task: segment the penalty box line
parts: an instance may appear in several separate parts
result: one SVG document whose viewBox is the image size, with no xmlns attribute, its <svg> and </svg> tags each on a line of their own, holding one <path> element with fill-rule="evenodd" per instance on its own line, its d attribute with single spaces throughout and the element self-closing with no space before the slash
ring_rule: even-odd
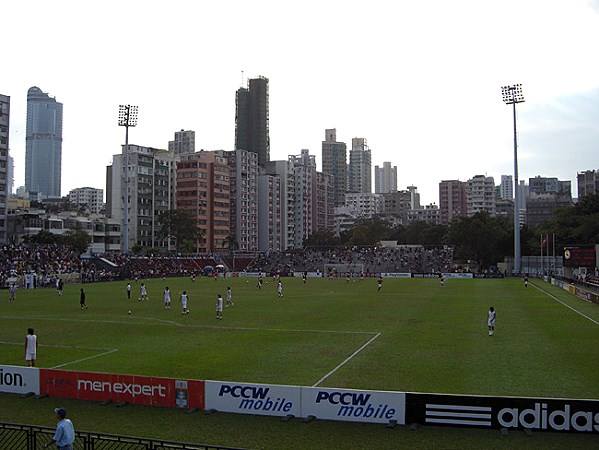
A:
<svg viewBox="0 0 599 450">
<path fill-rule="evenodd" d="M 336 367 L 331 371 L 315 383 L 312 387 L 317 387 L 328 378 L 352 359 L 369 345 L 381 335 L 381 333 L 376 333 L 370 340 L 363 345 Z"/>
<path fill-rule="evenodd" d="M 85 361 L 110 354 L 114 353 L 118 351 L 118 349 L 94 348 L 83 347 L 62 345 L 48 344 L 40 344 L 39 347 L 64 348 L 82 350 L 86 350 L 104 351 L 101 353 L 88 357 L 69 362 L 52 367 L 49 369 L 57 369 L 69 365 Z M 23 343 L 5 342 L 0 341 L 0 345 L 15 345 L 20 346 L 24 345 Z"/>
<path fill-rule="evenodd" d="M 572 307 L 559 299 L 550 293 L 538 286 L 533 283 L 530 283 L 532 286 L 544 293 L 559 303 L 585 318 L 590 321 L 596 325 L 599 325 L 599 322 L 598 322 L 590 317 Z"/>
</svg>

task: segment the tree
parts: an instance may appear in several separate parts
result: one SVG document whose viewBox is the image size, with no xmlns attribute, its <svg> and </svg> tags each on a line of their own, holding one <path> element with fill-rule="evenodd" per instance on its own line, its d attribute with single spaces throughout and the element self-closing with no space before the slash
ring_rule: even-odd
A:
<svg viewBox="0 0 599 450">
<path fill-rule="evenodd" d="M 462 217 L 450 224 L 447 240 L 454 245 L 456 258 L 467 260 L 473 260 L 483 267 L 494 265 L 506 255 L 510 254 L 513 241 L 513 231 L 508 220 L 502 217 L 492 216 L 485 212 L 480 212 L 470 217 Z"/>
<path fill-rule="evenodd" d="M 56 244 L 62 242 L 62 236 L 56 235 L 51 233 L 46 230 L 41 230 L 35 235 L 27 236 L 26 235 L 24 239 L 26 243 L 47 244 Z"/>
<path fill-rule="evenodd" d="M 230 254 L 234 251 L 239 249 L 239 244 L 235 235 L 233 234 L 228 234 L 224 240 L 223 241 L 223 248 L 228 248 Z"/>
<path fill-rule="evenodd" d="M 200 239 L 203 234 L 198 227 L 192 214 L 187 210 L 177 209 L 163 212 L 158 218 L 158 222 L 160 225 L 160 229 L 158 235 L 160 239 L 167 239 L 174 237 L 176 240 L 177 251 L 182 248 L 184 241 L 188 240 L 194 242 L 199 239 Z"/>
<path fill-rule="evenodd" d="M 364 219 L 356 222 L 349 232 L 350 236 L 346 244 L 353 245 L 358 245 L 362 246 L 369 245 L 376 245 L 382 240 L 389 240 L 393 235 L 393 231 L 386 221 L 376 218 Z"/>
<path fill-rule="evenodd" d="M 330 247 L 335 246 L 340 244 L 339 238 L 330 230 L 321 230 L 313 233 L 306 239 L 304 241 L 304 246 L 309 247 Z"/>
<path fill-rule="evenodd" d="M 88 248 L 92 241 L 91 237 L 86 231 L 79 227 L 73 229 L 67 230 L 64 235 L 64 244 L 70 247 L 74 250 L 81 254 L 86 252 Z"/>
</svg>

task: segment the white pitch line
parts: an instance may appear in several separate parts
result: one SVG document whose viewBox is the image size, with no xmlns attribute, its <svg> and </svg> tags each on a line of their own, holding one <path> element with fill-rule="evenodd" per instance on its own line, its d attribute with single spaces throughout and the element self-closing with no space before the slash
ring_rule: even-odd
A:
<svg viewBox="0 0 599 450">
<path fill-rule="evenodd" d="M 81 362 L 99 357 L 113 353 L 119 350 L 117 349 L 112 349 L 112 350 L 96 355 L 88 357 L 74 361 L 69 362 L 49 368 L 52 369 L 56 369 L 69 365 Z"/>
<path fill-rule="evenodd" d="M 45 347 L 62 348 L 82 350 L 89 350 L 104 351 L 111 350 L 113 349 L 103 348 L 97 348 L 81 347 L 69 345 L 49 344 L 38 344 L 39 347 Z M 8 342 L 0 341 L 0 345 L 15 345 L 24 346 L 23 342 L 18 343 L 14 342 Z"/>
<path fill-rule="evenodd" d="M 599 325 L 599 322 L 598 322 L 590 317 L 570 306 L 548 292 L 532 283 L 531 284 L 532 286 L 544 293 L 566 307 L 597 325 Z"/>
<path fill-rule="evenodd" d="M 381 335 L 381 333 L 378 333 L 373 337 L 366 343 L 331 371 L 314 384 L 312 387 L 316 387 L 348 362 L 371 343 Z"/>
<path fill-rule="evenodd" d="M 185 327 L 203 329 L 212 329 L 230 331 L 263 331 L 286 332 L 309 333 L 351 334 L 361 334 L 371 335 L 375 332 L 359 331 L 327 330 L 301 329 L 288 329 L 270 328 L 248 327 L 228 327 L 212 325 L 208 325 L 204 326 L 200 325 L 182 324 L 163 319 L 140 317 L 140 318 L 156 320 L 160 323 L 169 324 Z M 101 323 L 116 324 L 139 325 L 148 325 L 148 322 L 115 321 L 116 320 L 88 320 L 61 318 L 54 318 L 46 316 L 47 317 L 31 317 L 31 319 L 40 320 L 49 320 L 56 321 Z M 0 317 L 1 319 L 18 319 L 17 317 Z"/>
</svg>

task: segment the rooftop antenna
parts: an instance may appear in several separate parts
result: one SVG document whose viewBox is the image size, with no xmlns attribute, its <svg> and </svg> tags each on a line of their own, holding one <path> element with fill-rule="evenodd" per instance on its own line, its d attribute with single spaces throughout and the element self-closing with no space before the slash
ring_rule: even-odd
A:
<svg viewBox="0 0 599 450">
<path fill-rule="evenodd" d="M 244 85 L 244 72 L 245 71 L 241 70 L 241 87 L 245 86 Z"/>
</svg>

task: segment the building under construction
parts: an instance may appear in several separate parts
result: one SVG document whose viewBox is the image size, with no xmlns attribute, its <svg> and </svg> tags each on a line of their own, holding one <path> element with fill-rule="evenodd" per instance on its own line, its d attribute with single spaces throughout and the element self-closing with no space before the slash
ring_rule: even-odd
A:
<svg viewBox="0 0 599 450">
<path fill-rule="evenodd" d="M 236 107 L 235 150 L 246 150 L 258 154 L 258 163 L 261 167 L 270 160 L 269 115 L 269 98 L 268 79 L 264 77 L 248 80 L 248 87 L 238 89 L 236 95 Z"/>
</svg>

